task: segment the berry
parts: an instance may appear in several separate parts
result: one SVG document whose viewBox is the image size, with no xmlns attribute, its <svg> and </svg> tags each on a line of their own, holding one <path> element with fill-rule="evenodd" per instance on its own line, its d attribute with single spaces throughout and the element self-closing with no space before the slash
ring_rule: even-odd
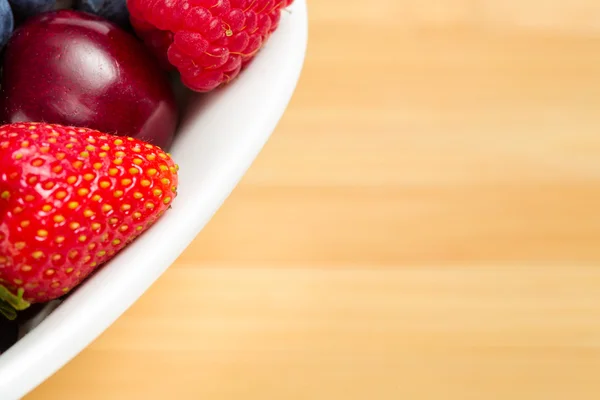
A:
<svg viewBox="0 0 600 400">
<path fill-rule="evenodd" d="M 57 9 L 68 8 L 72 5 L 72 0 L 9 0 L 9 1 L 16 16 L 22 19 L 25 19 L 34 15 Z"/>
<path fill-rule="evenodd" d="M 147 229 L 161 216 L 175 198 L 178 181 L 177 167 L 169 156 L 157 147 L 132 138 L 123 138 L 88 129 L 35 123 L 0 125 L 0 163 L 3 167 L 0 176 L 0 300 L 20 311 L 35 303 L 43 303 L 63 296 Z"/>
<path fill-rule="evenodd" d="M 0 0 L 0 50 L 6 44 L 10 37 L 13 31 L 14 27 L 14 20 L 12 11 L 10 6 L 7 0 Z"/>
<path fill-rule="evenodd" d="M 292 0 L 127 0 L 132 25 L 138 34 L 164 65 L 172 65 L 179 71 L 183 83 L 191 89 L 200 92 L 210 91 L 235 78 L 239 73 L 254 57 L 277 27 L 280 19 L 281 10 L 291 4 Z"/>
<path fill-rule="evenodd" d="M 128 25 L 129 21 L 129 14 L 127 9 L 126 0 L 80 0 L 76 5 L 75 9 L 100 16 L 119 25 L 124 27 Z"/>
</svg>

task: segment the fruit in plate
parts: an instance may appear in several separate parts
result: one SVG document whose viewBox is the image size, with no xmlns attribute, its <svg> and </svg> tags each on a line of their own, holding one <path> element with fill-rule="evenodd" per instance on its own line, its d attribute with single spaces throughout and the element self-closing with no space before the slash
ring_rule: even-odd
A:
<svg viewBox="0 0 600 400">
<path fill-rule="evenodd" d="M 200 92 L 207 92 L 235 78 L 243 67 L 249 63 L 278 26 L 282 9 L 290 5 L 292 0 L 127 0 L 131 22 L 137 33 L 159 58 L 163 64 L 171 64 L 179 71 L 183 83 L 191 89 Z"/>
<path fill-rule="evenodd" d="M 22 19 L 38 14 L 56 9 L 67 8 L 72 5 L 72 0 L 9 0 L 9 1 L 16 16 Z"/>
<path fill-rule="evenodd" d="M 129 14 L 127 9 L 126 0 L 79 0 L 76 4 L 76 9 L 103 17 L 122 26 L 127 26 L 129 22 Z"/>
<path fill-rule="evenodd" d="M 9 39 L 13 31 L 14 25 L 14 20 L 12 11 L 10 6 L 7 0 L 0 0 L 0 49 L 4 46 Z"/>
<path fill-rule="evenodd" d="M 59 10 L 38 15 L 29 19 L 14 32 L 5 49 L 0 95 L 0 120 L 4 123 L 36 121 L 86 127 L 112 134 L 131 136 L 168 149 L 176 127 L 178 113 L 172 89 L 166 75 L 156 64 L 154 59 L 137 39 L 114 24 L 97 16 L 72 10 Z"/>
<path fill-rule="evenodd" d="M 0 177 L 0 310 L 10 317 L 11 309 L 23 310 L 31 304 L 48 302 L 69 292 L 98 267 L 109 260 L 130 242 L 150 227 L 169 207 L 175 197 L 178 181 L 177 168 L 170 156 L 156 146 L 131 138 L 126 138 L 105 134 L 95 130 L 37 123 L 19 123 L 0 126 L 0 163 L 2 170 Z"/>
</svg>

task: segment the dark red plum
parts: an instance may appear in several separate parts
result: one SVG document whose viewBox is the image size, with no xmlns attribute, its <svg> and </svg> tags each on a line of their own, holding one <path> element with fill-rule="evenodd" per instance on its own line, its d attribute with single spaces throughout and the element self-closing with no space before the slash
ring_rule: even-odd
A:
<svg viewBox="0 0 600 400">
<path fill-rule="evenodd" d="M 30 121 L 54 123 L 92 128 L 108 133 L 131 136 L 157 145 L 165 149 L 170 146 L 177 123 L 178 113 L 173 93 L 168 78 L 137 39 L 114 24 L 94 15 L 70 10 L 61 10 L 38 15 L 30 19 L 15 31 L 7 45 L 3 63 L 2 86 L 0 92 L 0 117 L 3 123 Z"/>
</svg>

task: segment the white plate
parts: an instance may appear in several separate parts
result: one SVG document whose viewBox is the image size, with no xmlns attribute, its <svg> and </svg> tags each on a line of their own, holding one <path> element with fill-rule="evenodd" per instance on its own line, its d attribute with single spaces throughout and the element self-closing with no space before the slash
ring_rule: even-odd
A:
<svg viewBox="0 0 600 400">
<path fill-rule="evenodd" d="M 288 10 L 283 12 L 279 29 L 275 32 L 250 66 L 230 86 L 209 95 L 195 95 L 189 103 L 171 153 L 181 168 L 178 195 L 171 210 L 151 229 L 122 252 L 75 291 L 48 317 L 0 357 L 0 400 L 19 399 L 40 384 L 75 356 L 106 329 L 143 294 L 154 281 L 174 262 L 210 219 L 237 184 L 260 151 L 281 118 L 293 93 L 303 65 L 307 40 L 307 17 L 305 0 L 297 0 Z"/>
</svg>

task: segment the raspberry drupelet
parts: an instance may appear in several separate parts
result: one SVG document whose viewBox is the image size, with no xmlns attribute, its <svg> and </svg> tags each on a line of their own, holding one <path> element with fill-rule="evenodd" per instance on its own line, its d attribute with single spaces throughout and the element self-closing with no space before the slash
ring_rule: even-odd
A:
<svg viewBox="0 0 600 400">
<path fill-rule="evenodd" d="M 235 78 L 240 72 L 254 57 L 278 26 L 282 9 L 289 6 L 294 0 L 127 0 L 132 25 L 137 33 L 165 67 L 178 69 L 184 84 L 191 89 L 198 92 L 208 92 Z"/>
</svg>

